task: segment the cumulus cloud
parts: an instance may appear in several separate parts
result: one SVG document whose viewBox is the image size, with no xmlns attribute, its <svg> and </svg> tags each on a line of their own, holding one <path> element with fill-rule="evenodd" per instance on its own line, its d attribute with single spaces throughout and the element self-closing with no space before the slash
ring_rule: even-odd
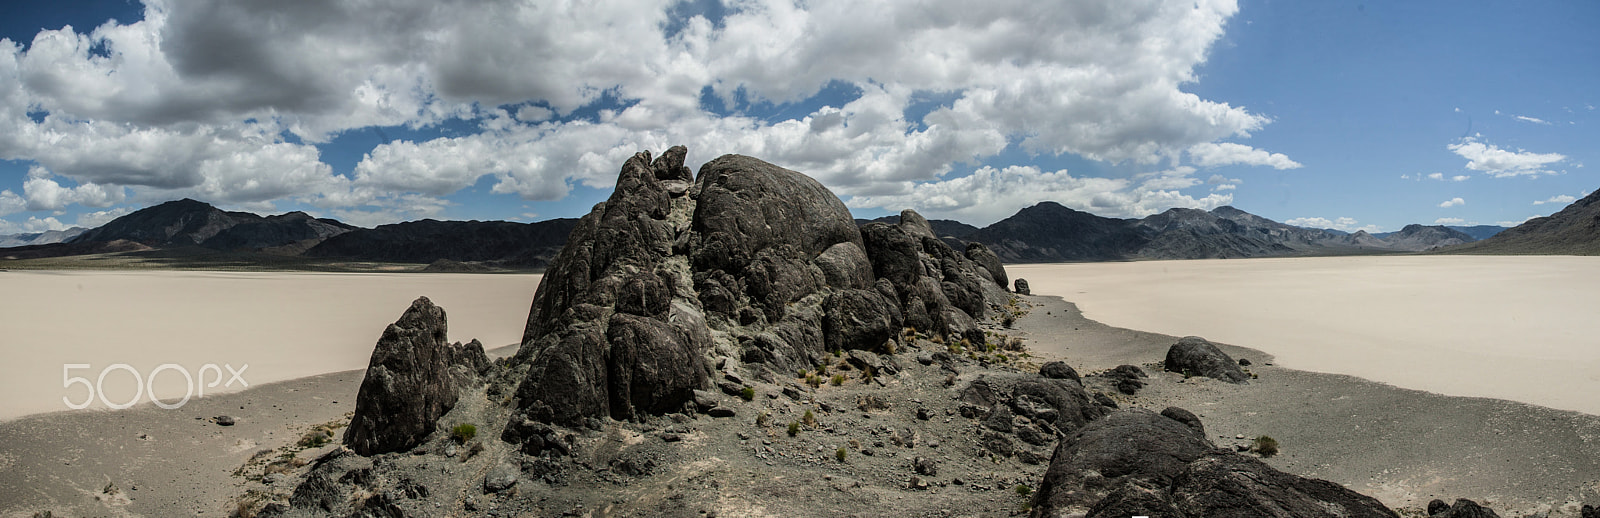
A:
<svg viewBox="0 0 1600 518">
<path fill-rule="evenodd" d="M 19 212 L 26 210 L 28 204 L 27 200 L 9 190 L 0 191 L 0 216 L 4 216 Z"/>
<path fill-rule="evenodd" d="M 1435 225 L 1461 225 L 1467 222 L 1461 218 L 1460 218 L 1440 217 L 1442 218 L 1437 218 L 1434 222 Z"/>
<path fill-rule="evenodd" d="M 1285 220 L 1286 224 L 1307 228 L 1330 229 L 1348 232 L 1365 231 L 1369 233 L 1381 232 L 1381 228 L 1375 225 L 1360 225 L 1356 219 L 1348 217 L 1339 217 L 1331 220 L 1323 217 L 1303 217 Z"/>
<path fill-rule="evenodd" d="M 1557 174 L 1547 168 L 1552 165 L 1563 161 L 1568 157 L 1555 153 L 1535 153 L 1520 149 L 1513 151 L 1502 149 L 1497 146 L 1483 142 L 1474 137 L 1467 137 L 1447 146 L 1449 150 L 1468 160 L 1466 167 L 1471 170 L 1484 172 L 1496 177 L 1533 176 Z"/>
<path fill-rule="evenodd" d="M 1464 199 L 1460 197 L 1456 197 L 1449 200 L 1439 203 L 1439 207 L 1446 208 L 1464 205 L 1466 203 Z"/>
<path fill-rule="evenodd" d="M 1577 198 L 1570 195 L 1556 195 L 1544 200 L 1533 201 L 1533 205 L 1554 204 L 1559 204 L 1564 205 L 1569 204 L 1577 200 Z"/>
<path fill-rule="evenodd" d="M 1272 167 L 1280 170 L 1300 168 L 1301 164 L 1280 153 L 1271 153 L 1248 146 L 1234 143 L 1202 143 L 1189 148 L 1188 152 L 1194 163 L 1202 167 L 1210 167 L 1234 164 L 1241 164 Z"/>
<path fill-rule="evenodd" d="M 1263 115 L 1183 91 L 1238 8 L 1233 0 L 1175 3 L 1158 0 L 1002 1 L 978 5 L 954 0 L 873 2 L 752 0 L 730 4 L 719 19 L 687 15 L 665 2 L 642 0 L 538 3 L 495 1 L 440 5 L 433 0 L 396 0 L 376 10 L 351 0 L 310 3 L 146 0 L 143 21 L 39 32 L 28 46 L 0 42 L 0 158 L 35 162 L 50 172 L 26 198 L 29 209 L 189 196 L 216 203 L 270 208 L 276 200 L 295 199 L 368 223 L 440 210 L 442 197 L 491 176 L 493 191 L 538 201 L 564 197 L 575 183 L 609 188 L 619 163 L 635 151 L 686 143 L 701 161 L 728 151 L 755 155 L 811 174 L 843 195 L 888 202 L 940 189 L 957 164 L 976 165 L 1014 143 L 1033 153 L 1068 153 L 1106 162 L 1208 167 L 1239 165 L 1298 168 L 1288 156 L 1220 140 L 1247 138 L 1271 121 Z M 376 146 L 349 175 L 335 174 L 313 147 L 349 130 L 371 127 L 429 127 L 454 118 L 475 122 L 478 132 Z M 1187 174 L 1116 190 L 1112 212 L 1133 214 L 1164 199 L 1179 206 L 1212 203 L 1176 193 Z M 861 92 L 855 99 L 780 117 L 750 116 L 748 106 L 801 104 L 837 83 Z M 915 97 L 932 92 L 951 99 L 919 117 L 907 116 Z M 721 107 L 701 105 L 708 93 Z"/>
</svg>

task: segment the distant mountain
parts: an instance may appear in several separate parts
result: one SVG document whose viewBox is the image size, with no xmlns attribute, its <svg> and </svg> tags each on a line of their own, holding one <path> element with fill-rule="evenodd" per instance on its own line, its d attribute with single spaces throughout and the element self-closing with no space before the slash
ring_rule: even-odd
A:
<svg viewBox="0 0 1600 518">
<path fill-rule="evenodd" d="M 443 259 L 462 262 L 490 261 L 512 267 L 541 267 L 553 259 L 565 242 L 578 220 L 573 218 L 562 218 L 533 223 L 519 223 L 500 221 L 439 221 L 431 219 L 379 226 L 373 229 L 360 229 L 332 237 L 305 251 L 303 256 L 387 262 L 430 263 Z"/>
<path fill-rule="evenodd" d="M 309 248 L 307 241 L 315 242 L 359 228 L 330 219 L 316 219 L 300 211 L 265 217 L 250 213 L 222 211 L 208 204 L 190 199 L 183 199 L 149 207 L 115 219 L 105 225 L 82 233 L 69 242 L 76 243 L 106 242 L 124 240 L 155 248 L 195 246 L 217 250 L 261 250 L 300 244 L 302 248 Z"/>
<path fill-rule="evenodd" d="M 1600 255 L 1600 189 L 1593 193 L 1573 203 L 1551 216 L 1531 219 L 1517 226 L 1503 231 L 1490 238 L 1445 250 L 1448 253 L 1497 254 L 1548 254 L 1571 255 Z"/>
<path fill-rule="evenodd" d="M 1474 238 L 1474 240 L 1482 240 L 1493 236 L 1507 229 L 1508 227 L 1493 225 L 1477 225 L 1475 226 L 1446 226 L 1446 228 L 1464 233 Z"/>
<path fill-rule="evenodd" d="M 0 236 L 0 248 L 4 248 L 62 243 L 88 230 L 80 227 L 73 227 L 65 230 L 54 230 L 37 233 L 28 233 Z"/>
<path fill-rule="evenodd" d="M 1474 241 L 1470 235 L 1440 226 L 1411 225 L 1400 231 L 1377 236 L 1362 231 L 1351 234 L 1333 230 L 1303 228 L 1281 223 L 1228 206 L 1206 211 L 1197 209 L 1177 208 L 1141 219 L 1106 218 L 1070 209 L 1050 201 L 1019 211 L 1016 215 L 967 235 L 964 239 L 984 243 L 1006 262 L 1106 261 L 1110 260 L 1235 258 L 1303 255 L 1336 255 L 1381 252 L 1413 252 Z"/>
<path fill-rule="evenodd" d="M 1131 259 L 1150 239 L 1148 233 L 1137 228 L 1138 220 L 1107 218 L 1071 209 L 1054 202 L 1043 202 L 1023 209 L 1012 216 L 967 235 L 965 239 L 985 244 L 1005 262 L 1101 261 Z"/>
</svg>

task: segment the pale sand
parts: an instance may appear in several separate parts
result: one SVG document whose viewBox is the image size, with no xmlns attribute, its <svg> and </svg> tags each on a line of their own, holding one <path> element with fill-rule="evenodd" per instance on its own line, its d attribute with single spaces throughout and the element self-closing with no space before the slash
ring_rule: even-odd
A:
<svg viewBox="0 0 1600 518">
<path fill-rule="evenodd" d="M 1497 398 L 1600 415 L 1600 274 L 1600 257 L 1387 256 L 1143 262 L 1007 266 L 1011 278 L 1027 278 L 1034 294 L 1058 295 L 1079 305 L 1087 318 L 1110 325 L 1178 336 L 1195 335 L 1271 353 L 1282 366 L 1317 372 L 1345 374 L 1403 387 L 1450 395 Z"/>
<path fill-rule="evenodd" d="M 480 339 L 488 349 L 519 343 L 539 276 L 511 274 L 257 273 L 176 271 L 0 271 L 0 395 L 0 421 L 34 413 L 68 410 L 62 398 L 82 402 L 88 392 L 81 383 L 64 388 L 63 364 L 90 364 L 67 374 L 97 383 L 101 373 L 112 364 L 128 364 L 145 379 L 159 364 L 177 364 L 196 377 L 204 364 L 217 364 L 223 383 L 231 379 L 227 366 L 243 370 L 242 378 L 251 385 L 364 368 L 381 333 L 419 296 L 425 295 L 447 311 L 450 340 Z M 133 376 L 124 370 L 111 370 L 102 385 L 111 403 L 129 401 L 135 394 Z M 184 395 L 185 379 L 177 370 L 159 373 L 155 389 L 170 404 Z M 208 389 L 212 393 L 240 390 L 241 382 Z M 208 371 L 204 382 L 210 384 L 216 376 Z M 93 407 L 106 407 L 97 397 Z"/>
</svg>

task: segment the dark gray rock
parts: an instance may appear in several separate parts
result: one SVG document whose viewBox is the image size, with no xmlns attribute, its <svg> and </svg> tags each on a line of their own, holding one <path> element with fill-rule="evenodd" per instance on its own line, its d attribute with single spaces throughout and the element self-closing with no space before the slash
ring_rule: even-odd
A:
<svg viewBox="0 0 1600 518">
<path fill-rule="evenodd" d="M 1192 428 L 1197 432 L 1204 436 L 1205 431 L 1202 423 L 1198 416 L 1187 410 L 1177 407 L 1167 407 L 1161 413 L 1162 416 L 1175 420 Z"/>
<path fill-rule="evenodd" d="M 1582 506 L 1580 513 L 1580 518 L 1600 518 L 1600 509 L 1598 509 L 1592 505 L 1586 504 Z"/>
<path fill-rule="evenodd" d="M 480 344 L 475 348 L 447 342 L 446 311 L 420 296 L 395 323 L 388 326 L 376 344 L 357 397 L 354 415 L 343 442 L 358 454 L 367 455 L 407 450 L 420 443 L 435 430 L 438 418 L 453 408 L 462 388 L 477 381 L 479 373 L 489 365 Z"/>
<path fill-rule="evenodd" d="M 1446 506 L 1443 501 L 1435 499 L 1428 504 L 1428 518 L 1500 518 L 1498 514 L 1491 509 L 1483 507 L 1470 499 L 1457 499 L 1453 504 Z M 1593 514 L 1592 508 L 1589 512 Z"/>
<path fill-rule="evenodd" d="M 1028 281 L 1024 279 L 1019 278 L 1014 281 L 1014 292 L 1020 295 L 1032 295 Z"/>
<path fill-rule="evenodd" d="M 520 466 L 507 462 L 501 462 L 491 469 L 486 476 L 483 484 L 485 493 L 497 493 L 509 489 L 516 484 L 521 473 Z"/>
<path fill-rule="evenodd" d="M 225 415 L 215 416 L 213 420 L 216 424 L 220 426 L 233 426 L 236 422 L 235 418 Z"/>
<path fill-rule="evenodd" d="M 630 418 L 639 413 L 658 415 L 682 409 L 684 403 L 694 399 L 694 391 L 709 384 L 711 370 L 704 353 L 710 348 L 710 343 L 699 343 L 661 320 L 619 313 L 610 318 L 607 340 L 610 344 L 608 378 L 609 410 L 612 417 L 620 420 Z"/>
<path fill-rule="evenodd" d="M 884 345 L 896 337 L 902 328 L 902 319 L 900 309 L 876 290 L 866 289 L 846 289 L 834 292 L 824 304 L 823 332 L 825 347 L 830 350 L 866 350 L 880 352 L 889 352 Z"/>
<path fill-rule="evenodd" d="M 988 273 L 994 283 L 1003 289 L 1010 285 L 1008 277 L 1000 258 L 983 244 L 976 242 L 968 242 L 965 249 L 965 256 L 982 268 Z"/>
<path fill-rule="evenodd" d="M 914 472 L 919 475 L 932 477 L 938 475 L 938 469 L 937 462 L 932 459 L 918 456 L 912 462 Z"/>
<path fill-rule="evenodd" d="M 1165 370 L 1188 375 L 1209 377 L 1223 381 L 1239 384 L 1246 383 L 1248 376 L 1243 373 L 1236 361 L 1223 352 L 1213 344 L 1203 338 L 1191 336 L 1181 339 L 1168 349 L 1164 365 Z"/>
<path fill-rule="evenodd" d="M 1376 500 L 1327 481 L 1304 478 L 1280 472 L 1255 458 L 1213 448 L 1198 427 L 1142 409 L 1126 409 L 1099 420 L 1060 442 L 1034 498 L 1032 516 L 1043 517 L 1082 512 L 1095 517 L 1136 516 L 1211 517 L 1217 516 L 1314 517 L 1353 517 L 1396 518 L 1395 514 Z M 1191 413 L 1169 409 L 1182 417 Z"/>
<path fill-rule="evenodd" d="M 1081 378 L 1077 371 L 1064 362 L 1058 361 L 1052 361 L 1040 367 L 1039 374 L 1046 378 L 1055 379 L 1067 379 L 1081 383 Z"/>
<path fill-rule="evenodd" d="M 791 244 L 807 259 L 814 258 L 836 244 L 848 242 L 860 245 L 861 239 L 853 218 L 842 202 L 818 182 L 802 174 L 750 157 L 738 155 L 725 155 L 703 165 L 696 179 L 697 201 L 692 227 L 695 233 L 690 239 L 692 262 L 697 270 L 720 270 L 737 274 L 761 251 Z"/>
</svg>

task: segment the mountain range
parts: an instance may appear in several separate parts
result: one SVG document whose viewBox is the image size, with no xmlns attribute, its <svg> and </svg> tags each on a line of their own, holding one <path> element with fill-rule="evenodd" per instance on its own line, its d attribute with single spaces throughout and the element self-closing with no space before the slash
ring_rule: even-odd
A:
<svg viewBox="0 0 1600 518">
<path fill-rule="evenodd" d="M 578 220 L 556 219 L 533 223 L 423 220 L 363 228 L 298 212 L 269 216 L 221 210 L 202 202 L 184 199 L 142 209 L 95 228 L 0 237 L 1 258 L 19 259 L 119 252 L 208 253 L 336 260 L 429 264 L 437 262 L 440 269 L 460 268 L 465 264 L 510 268 L 540 268 L 554 258 Z M 1490 226 L 1464 227 L 1409 225 L 1399 231 L 1375 234 L 1298 227 L 1270 220 L 1227 205 L 1211 210 L 1176 208 L 1140 219 L 1107 218 L 1044 201 L 984 228 L 952 220 L 929 220 L 932 230 L 953 247 L 968 242 L 982 242 L 1007 263 L 1067 262 L 1154 259 L 1189 259 L 1416 252 L 1473 244 L 1504 229 Z M 1520 247 L 1544 230 L 1518 230 L 1521 240 L 1491 239 L 1487 248 L 1466 248 L 1485 252 Z M 1562 226 L 1587 216 L 1569 210 L 1523 225 Z M 1595 243 L 1594 234 L 1569 233 L 1552 243 Z M 898 222 L 898 215 L 856 222 Z M 1573 207 L 1594 200 L 1593 195 Z"/>
<path fill-rule="evenodd" d="M 1596 191 L 1547 217 L 1534 218 L 1483 240 L 1446 250 L 1445 253 L 1488 254 L 1548 254 L 1571 255 L 1600 255 L 1600 191 Z"/>
</svg>

